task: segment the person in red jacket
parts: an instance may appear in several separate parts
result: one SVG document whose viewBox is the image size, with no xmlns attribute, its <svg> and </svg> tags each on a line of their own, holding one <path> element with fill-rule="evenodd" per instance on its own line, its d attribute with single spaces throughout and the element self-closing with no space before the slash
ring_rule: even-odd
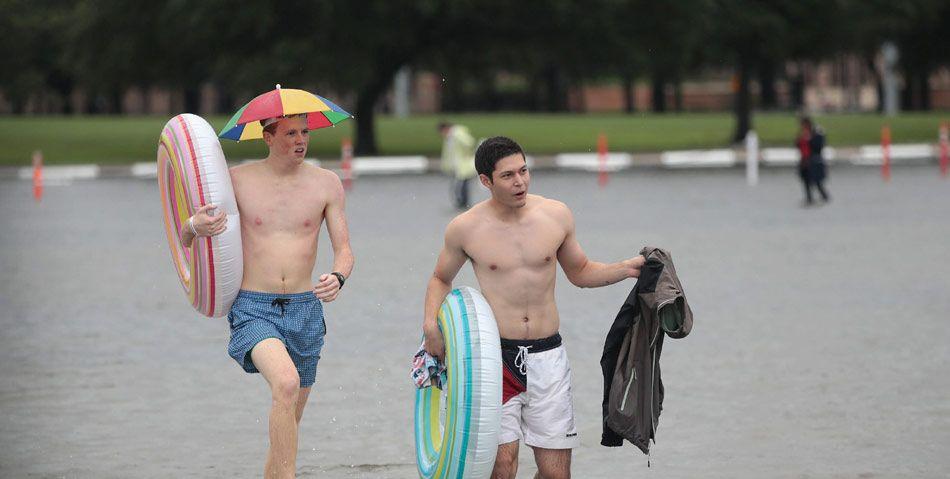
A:
<svg viewBox="0 0 950 479">
<path fill-rule="evenodd" d="M 795 144 L 800 152 L 799 175 L 805 191 L 804 206 L 810 206 L 814 203 L 812 195 L 812 186 L 816 187 L 824 203 L 830 202 L 830 196 L 824 187 L 823 183 L 826 177 L 826 170 L 822 152 L 825 142 L 825 137 L 819 128 L 815 128 L 810 118 L 804 116 L 800 121 L 801 130 Z"/>
</svg>

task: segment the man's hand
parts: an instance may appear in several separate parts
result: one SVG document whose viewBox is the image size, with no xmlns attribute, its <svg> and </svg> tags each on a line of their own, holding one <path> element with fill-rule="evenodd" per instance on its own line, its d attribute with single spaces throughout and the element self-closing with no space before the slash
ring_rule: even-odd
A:
<svg viewBox="0 0 950 479">
<path fill-rule="evenodd" d="M 646 263 L 646 258 L 641 255 L 622 261 L 623 265 L 627 271 L 627 277 L 634 278 L 638 278 L 642 267 Z"/>
<path fill-rule="evenodd" d="M 227 226 L 227 215 L 222 212 L 216 212 L 216 205 L 208 204 L 198 209 L 191 219 L 193 227 L 198 236 L 214 236 L 224 232 Z"/>
<path fill-rule="evenodd" d="M 322 274 L 319 278 L 319 283 L 314 287 L 313 291 L 316 297 L 322 301 L 327 302 L 332 302 L 338 296 L 340 289 L 339 279 L 334 274 Z"/>
<path fill-rule="evenodd" d="M 441 330 L 439 328 L 437 323 L 433 322 L 431 325 L 427 323 L 423 328 L 424 336 L 424 347 L 427 352 L 434 357 L 442 361 L 445 352 L 444 341 Z"/>
</svg>

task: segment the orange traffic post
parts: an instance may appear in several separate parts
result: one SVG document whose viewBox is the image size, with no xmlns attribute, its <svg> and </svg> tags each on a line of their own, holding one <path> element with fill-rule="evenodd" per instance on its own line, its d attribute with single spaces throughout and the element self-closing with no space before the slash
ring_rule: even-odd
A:
<svg viewBox="0 0 950 479">
<path fill-rule="evenodd" d="M 881 132 L 882 160 L 881 174 L 884 181 L 890 181 L 891 132 L 889 126 L 890 125 L 883 125 Z"/>
<path fill-rule="evenodd" d="M 350 138 L 344 137 L 342 141 L 341 150 L 341 166 L 343 173 L 343 185 L 345 190 L 348 191 L 352 189 L 353 180 L 352 179 L 352 167 L 353 147 Z"/>
<path fill-rule="evenodd" d="M 33 174 L 33 195 L 36 202 L 41 201 L 43 192 L 43 181 L 42 177 L 43 161 L 42 152 L 38 150 L 33 152 L 32 158 Z"/>
<path fill-rule="evenodd" d="M 607 152 L 608 154 L 607 138 L 604 133 L 600 133 L 598 137 L 598 154 L 599 168 L 598 183 L 600 187 L 605 187 L 608 181 L 607 162 Z"/>
<path fill-rule="evenodd" d="M 950 174 L 950 138 L 948 138 L 948 125 L 945 121 L 941 126 L 939 130 L 940 163 L 941 176 L 946 177 Z"/>
</svg>

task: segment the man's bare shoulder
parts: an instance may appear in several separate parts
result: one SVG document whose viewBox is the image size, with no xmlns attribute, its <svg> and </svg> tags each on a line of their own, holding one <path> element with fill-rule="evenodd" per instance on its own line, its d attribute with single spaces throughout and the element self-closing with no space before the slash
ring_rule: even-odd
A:
<svg viewBox="0 0 950 479">
<path fill-rule="evenodd" d="M 446 227 L 446 237 L 450 236 L 458 238 L 471 235 L 479 225 L 483 225 L 490 214 L 486 200 L 476 204 L 466 211 L 459 214 L 452 219 Z"/>
<path fill-rule="evenodd" d="M 229 168 L 229 174 L 233 183 L 240 183 L 246 179 L 255 175 L 257 171 L 259 171 L 262 164 L 262 160 L 255 161 L 243 162 Z"/>
<path fill-rule="evenodd" d="M 240 175 L 245 174 L 255 169 L 261 162 L 261 159 L 256 161 L 246 161 L 229 167 L 229 173 L 232 175 Z"/>
<path fill-rule="evenodd" d="M 535 203 L 537 211 L 560 222 L 568 220 L 572 217 L 572 213 L 569 207 L 564 203 L 560 201 L 536 195 L 530 195 L 530 199 L 533 199 Z"/>
<path fill-rule="evenodd" d="M 479 205 L 476 205 L 468 210 L 457 215 L 450 221 L 446 228 L 447 233 L 451 230 L 457 232 L 464 232 L 470 229 L 483 217 L 484 213 L 480 211 Z"/>
<path fill-rule="evenodd" d="M 336 173 L 328 169 L 309 163 L 305 163 L 301 166 L 304 168 L 304 172 L 312 178 L 324 185 L 342 188 L 342 182 Z"/>
</svg>

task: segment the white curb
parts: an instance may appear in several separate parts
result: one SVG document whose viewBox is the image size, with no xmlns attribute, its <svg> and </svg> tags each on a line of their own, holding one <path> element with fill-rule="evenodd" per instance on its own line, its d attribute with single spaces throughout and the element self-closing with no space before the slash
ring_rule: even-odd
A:
<svg viewBox="0 0 950 479">
<path fill-rule="evenodd" d="M 892 144 L 890 147 L 890 158 L 891 162 L 898 161 L 924 159 L 932 158 L 936 156 L 936 152 L 932 144 Z M 860 165 L 881 165 L 883 162 L 883 148 L 879 145 L 865 145 L 860 148 L 860 153 L 858 157 L 852 159 L 852 163 Z"/>
<path fill-rule="evenodd" d="M 157 178 L 157 162 L 140 162 L 138 163 L 134 163 L 131 167 L 131 176 L 137 178 Z"/>
<path fill-rule="evenodd" d="M 42 172 L 42 176 L 44 183 L 49 182 L 68 182 L 74 180 L 94 179 L 98 177 L 100 173 L 100 165 L 90 164 L 88 165 L 58 165 L 44 166 Z M 33 167 L 21 167 L 18 172 L 18 178 L 25 180 L 32 180 L 33 176 Z"/>
<path fill-rule="evenodd" d="M 555 164 L 558 168 L 571 169 L 578 169 L 588 171 L 600 171 L 601 166 L 599 154 L 593 153 L 564 153 L 555 156 Z M 606 159 L 604 166 L 605 171 L 619 171 L 631 167 L 633 163 L 632 156 L 628 153 L 608 153 Z"/>
<path fill-rule="evenodd" d="M 420 155 L 416 156 L 400 156 L 378 157 L 357 157 L 353 159 L 352 166 L 352 171 L 356 174 L 390 174 L 413 173 L 425 173 L 428 169 L 428 161 L 425 156 Z"/>
<path fill-rule="evenodd" d="M 771 166 L 794 166 L 798 164 L 800 160 L 800 153 L 798 148 L 766 148 L 762 150 L 762 160 L 764 164 Z M 822 150 L 824 159 L 829 162 L 837 159 L 837 151 L 832 147 L 826 147 Z"/>
<path fill-rule="evenodd" d="M 671 151 L 663 152 L 661 156 L 661 163 L 664 167 L 673 168 L 696 167 L 731 167 L 736 165 L 737 161 L 737 156 L 735 151 L 731 149 L 714 149 L 712 150 L 689 150 Z"/>
</svg>

